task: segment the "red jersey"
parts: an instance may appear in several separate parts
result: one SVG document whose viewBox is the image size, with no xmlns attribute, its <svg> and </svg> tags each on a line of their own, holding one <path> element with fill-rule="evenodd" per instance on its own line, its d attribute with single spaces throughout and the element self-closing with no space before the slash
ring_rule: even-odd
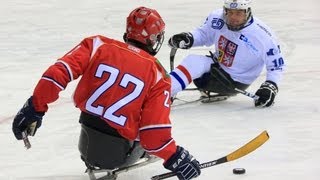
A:
<svg viewBox="0 0 320 180">
<path fill-rule="evenodd" d="M 58 99 L 58 95 L 61 90 L 64 90 L 69 82 L 82 76 L 78 84 L 73 97 L 75 105 L 82 111 L 102 117 L 101 119 L 117 130 L 124 137 L 130 140 L 139 139 L 142 146 L 147 152 L 158 156 L 166 160 L 176 151 L 176 145 L 171 136 L 171 123 L 169 118 L 170 108 L 170 94 L 171 82 L 163 67 L 159 63 L 156 58 L 150 55 L 144 51 L 131 45 L 101 36 L 94 36 L 85 39 L 77 46 L 61 58 L 53 65 L 48 68 L 37 85 L 33 95 L 33 102 L 36 110 L 42 112 L 47 111 L 49 103 L 53 102 Z"/>
</svg>

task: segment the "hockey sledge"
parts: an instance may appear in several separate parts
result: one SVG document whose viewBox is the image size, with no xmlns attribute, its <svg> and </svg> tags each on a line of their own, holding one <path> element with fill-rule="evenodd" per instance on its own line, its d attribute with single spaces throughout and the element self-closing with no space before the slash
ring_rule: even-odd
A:
<svg viewBox="0 0 320 180">
<path fill-rule="evenodd" d="M 126 167 L 122 167 L 110 170 L 106 169 L 100 169 L 92 167 L 88 168 L 87 168 L 85 172 L 89 175 L 90 180 L 116 180 L 118 176 L 118 174 L 125 172 L 142 167 L 160 160 L 161 159 L 157 157 L 152 155 L 145 156 L 147 157 L 142 158 L 134 164 L 131 165 Z"/>
<path fill-rule="evenodd" d="M 191 91 L 182 91 L 182 92 L 177 95 L 179 96 L 174 97 L 172 105 L 172 107 L 175 107 L 193 103 L 200 102 L 205 104 L 206 103 L 213 103 L 227 100 L 230 96 L 217 94 L 212 94 L 212 93 L 208 95 L 209 94 L 198 93 L 201 91 L 194 90 L 193 92 Z"/>
</svg>

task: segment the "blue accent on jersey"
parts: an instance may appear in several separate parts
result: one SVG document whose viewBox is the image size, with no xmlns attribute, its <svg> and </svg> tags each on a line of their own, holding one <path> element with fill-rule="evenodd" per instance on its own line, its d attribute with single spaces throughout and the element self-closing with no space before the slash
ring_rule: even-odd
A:
<svg viewBox="0 0 320 180">
<path fill-rule="evenodd" d="M 178 81 L 181 86 L 182 90 L 186 88 L 186 86 L 184 82 L 177 73 L 173 72 L 170 72 L 170 76 L 171 75 Z"/>
<path fill-rule="evenodd" d="M 224 25 L 224 21 L 221 19 L 217 18 L 213 18 L 211 22 L 212 23 L 211 27 L 214 29 L 221 29 Z"/>
<path fill-rule="evenodd" d="M 66 70 L 68 74 L 69 80 L 69 82 L 73 80 L 71 74 L 73 72 L 69 72 L 69 71 L 67 67 L 64 63 L 58 62 L 56 62 L 62 64 Z"/>
<path fill-rule="evenodd" d="M 62 87 L 61 88 L 65 89 L 67 87 L 64 86 L 60 83 L 51 77 L 43 75 L 43 76 L 41 77 L 46 78 L 50 81 L 51 81 L 57 85 Z"/>
<path fill-rule="evenodd" d="M 267 52 L 267 56 L 271 56 L 274 55 L 274 49 L 272 48 L 268 50 L 270 51 Z"/>
<path fill-rule="evenodd" d="M 257 52 L 258 50 L 249 40 L 247 37 L 242 34 L 241 34 L 239 38 L 239 39 L 243 41 L 251 48 L 255 51 Z"/>
</svg>

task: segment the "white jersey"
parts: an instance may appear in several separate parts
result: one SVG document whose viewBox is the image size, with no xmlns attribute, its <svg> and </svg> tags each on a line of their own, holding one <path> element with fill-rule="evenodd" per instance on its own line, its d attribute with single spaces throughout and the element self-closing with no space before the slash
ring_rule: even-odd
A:
<svg viewBox="0 0 320 180">
<path fill-rule="evenodd" d="M 278 84 L 280 80 L 284 65 L 284 60 L 281 54 L 279 45 L 273 33 L 269 27 L 265 25 L 262 21 L 255 17 L 250 20 L 246 27 L 239 31 L 232 31 L 227 28 L 223 16 L 223 10 L 221 9 L 213 12 L 208 16 L 204 24 L 193 31 L 192 34 L 194 38 L 194 42 L 192 47 L 201 46 L 208 46 L 215 45 L 215 54 L 222 68 L 236 81 L 246 84 L 251 84 L 260 74 L 266 65 L 267 75 L 266 80 L 270 80 Z"/>
</svg>

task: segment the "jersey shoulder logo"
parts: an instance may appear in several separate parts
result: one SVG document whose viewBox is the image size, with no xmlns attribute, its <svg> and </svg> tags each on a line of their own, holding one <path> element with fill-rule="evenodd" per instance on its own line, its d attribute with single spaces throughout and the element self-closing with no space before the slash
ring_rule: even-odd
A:
<svg viewBox="0 0 320 180">
<path fill-rule="evenodd" d="M 214 29 L 222 29 L 222 28 L 224 25 L 224 21 L 222 19 L 218 18 L 213 18 L 211 22 L 211 27 Z"/>
<path fill-rule="evenodd" d="M 273 56 L 281 52 L 280 47 L 280 45 L 278 45 L 277 48 L 270 48 L 268 52 L 267 51 L 267 56 Z"/>
</svg>

